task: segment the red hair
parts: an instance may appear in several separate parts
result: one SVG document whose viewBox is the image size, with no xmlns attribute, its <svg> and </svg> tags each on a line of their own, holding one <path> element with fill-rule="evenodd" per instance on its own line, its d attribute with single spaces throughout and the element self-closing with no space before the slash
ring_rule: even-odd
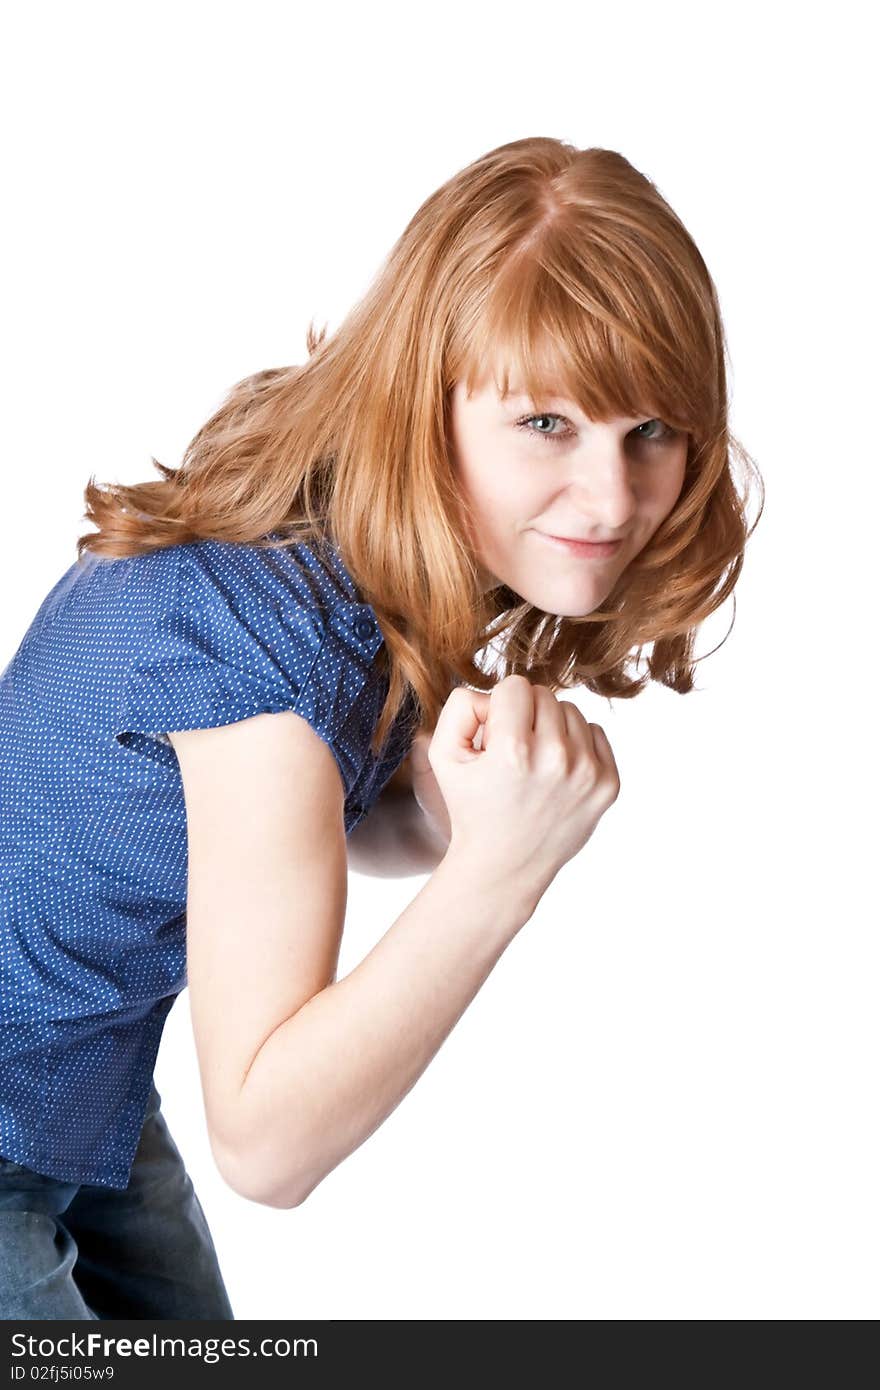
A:
<svg viewBox="0 0 880 1390">
<path fill-rule="evenodd" d="M 554 690 L 583 686 L 606 697 L 632 698 L 652 679 L 684 694 L 692 689 L 696 628 L 732 593 L 743 563 L 745 544 L 764 507 L 759 469 L 729 431 L 724 334 L 715 286 L 695 243 L 653 183 L 614 150 L 577 148 L 553 138 L 529 138 L 502 145 L 464 168 L 428 197 L 406 227 L 368 291 L 329 339 L 308 327 L 306 363 L 260 371 L 237 383 L 191 441 L 177 470 L 153 460 L 161 481 L 85 487 L 86 518 L 99 529 L 78 539 L 77 547 L 115 558 L 203 538 L 260 545 L 293 543 L 329 534 L 382 627 L 389 692 L 373 742 L 377 752 L 411 684 L 429 729 L 456 680 L 485 690 L 513 671 Z M 514 370 L 534 399 L 546 389 L 574 400 L 592 420 L 650 414 L 689 434 L 685 480 L 676 506 L 624 572 L 601 608 L 579 619 L 543 613 L 503 585 L 482 595 L 448 451 L 449 391 L 459 379 L 473 387 L 492 363 L 503 363 L 501 390 Z M 759 485 L 762 506 L 750 528 L 745 517 L 750 480 Z M 490 641 L 501 654 L 492 675 L 475 663 Z M 649 643 L 648 673 L 636 678 L 631 669 Z"/>
</svg>

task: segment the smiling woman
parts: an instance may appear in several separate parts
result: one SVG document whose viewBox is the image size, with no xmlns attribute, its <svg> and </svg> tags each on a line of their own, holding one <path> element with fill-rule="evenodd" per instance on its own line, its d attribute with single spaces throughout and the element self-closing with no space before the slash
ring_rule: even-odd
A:
<svg viewBox="0 0 880 1390">
<path fill-rule="evenodd" d="M 617 152 L 536 138 L 511 141 L 476 160 L 428 197 L 407 224 L 369 291 L 331 336 L 308 332 L 309 361 L 255 373 L 238 384 L 193 440 L 178 471 L 159 465 L 163 481 L 86 491 L 100 533 L 79 543 L 110 555 L 206 535 L 254 545 L 269 532 L 288 544 L 329 534 L 372 605 L 385 640 L 389 686 L 371 749 L 377 752 L 410 689 L 426 725 L 433 727 L 456 679 L 480 690 L 516 670 L 556 691 L 581 685 L 600 695 L 631 698 L 646 684 L 634 671 L 635 654 L 653 644 L 649 678 L 684 693 L 691 688 L 695 629 L 730 595 L 744 560 L 750 482 L 761 484 L 757 467 L 729 430 L 724 334 L 716 288 L 697 245 L 655 185 Z M 544 542 L 546 536 L 623 542 L 601 565 Z M 492 642 L 500 655 L 490 680 L 477 658 Z"/>
<path fill-rule="evenodd" d="M 658 418 L 623 417 L 601 422 L 586 419 L 578 404 L 545 390 L 541 405 L 560 405 L 565 414 L 533 405 L 532 414 L 519 414 L 527 395 L 516 387 L 504 394 L 496 379 L 497 372 L 469 392 L 462 381 L 453 388 L 451 402 L 451 456 L 469 524 L 469 540 L 478 559 L 484 594 L 502 583 L 546 612 L 569 616 L 588 616 L 606 599 L 628 564 L 644 549 L 679 500 L 685 476 L 689 437 Z M 553 433 L 532 427 L 538 422 L 563 423 L 566 429 Z"/>
<path fill-rule="evenodd" d="M 273 1207 L 297 1205 L 381 1124 L 412 1087 L 562 866 L 582 849 L 621 788 L 605 731 L 556 693 L 571 688 L 631 699 L 652 679 L 684 694 L 693 688 L 695 631 L 733 590 L 749 532 L 733 474 L 721 319 L 714 285 L 694 241 L 654 185 L 619 153 L 539 137 L 501 144 L 459 171 L 417 207 L 368 291 L 330 338 L 307 331 L 308 361 L 259 371 L 237 383 L 158 482 L 86 486 L 86 520 L 95 527 L 38 612 L 0 683 L 0 848 L 6 893 L 0 949 L 0 1157 L 0 1204 L 19 1215 L 0 1229 L 0 1315 L 229 1316 L 222 1278 L 179 1159 L 168 1146 L 170 1205 L 162 1222 L 163 1279 L 154 1279 L 157 1215 L 151 1175 L 150 1077 L 170 1004 L 188 984 L 209 1136 L 220 1171 L 241 1195 Z M 421 891 L 350 974 L 335 979 L 350 866 L 374 874 L 431 874 Z M 103 1234 L 135 1211 L 136 1227 L 108 1255 Z M 79 1221 L 81 1260 L 47 1214 L 51 1202 L 69 1234 Z M 184 1225 L 192 1237 L 186 1261 L 173 1261 Z M 96 1238 L 92 1217 L 98 1194 L 106 1217 Z M 480 659 L 491 643 L 499 658 L 490 672 Z M 634 669 L 650 643 L 649 676 Z M 205 1276 L 192 1288 L 193 1251 Z M 129 1259 L 146 1277 L 126 1280 Z"/>
</svg>

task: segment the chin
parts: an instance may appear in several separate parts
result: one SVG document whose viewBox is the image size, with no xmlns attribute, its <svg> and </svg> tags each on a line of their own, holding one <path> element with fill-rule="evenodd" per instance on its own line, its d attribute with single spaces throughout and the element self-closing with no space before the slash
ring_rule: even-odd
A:
<svg viewBox="0 0 880 1390">
<path fill-rule="evenodd" d="M 583 618 L 587 616 L 600 606 L 601 600 L 582 607 L 576 607 L 567 606 L 563 608 L 555 607 L 543 610 L 553 616 L 563 618 Z"/>
<path fill-rule="evenodd" d="M 543 594 L 537 594 L 531 595 L 524 595 L 528 602 L 538 609 L 552 616 L 576 618 L 586 616 L 600 606 L 604 599 L 605 595 L 594 595 L 587 598 L 565 598 L 559 595 Z"/>
</svg>

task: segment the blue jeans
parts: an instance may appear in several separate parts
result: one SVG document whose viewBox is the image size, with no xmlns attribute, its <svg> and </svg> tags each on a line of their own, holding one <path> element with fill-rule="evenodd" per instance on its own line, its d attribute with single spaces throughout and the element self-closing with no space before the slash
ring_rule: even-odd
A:
<svg viewBox="0 0 880 1390">
<path fill-rule="evenodd" d="M 42 1175 L 0 1156 L 0 1319 L 234 1319 L 207 1222 L 181 1157 L 159 1109 L 161 1099 L 154 1082 L 129 1182 L 124 1190 L 68 1182 Z"/>
</svg>

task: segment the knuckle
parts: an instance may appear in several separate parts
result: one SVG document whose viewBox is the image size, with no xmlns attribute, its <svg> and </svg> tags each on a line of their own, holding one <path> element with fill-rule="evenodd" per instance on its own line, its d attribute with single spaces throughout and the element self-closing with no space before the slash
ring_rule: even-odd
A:
<svg viewBox="0 0 880 1390">
<path fill-rule="evenodd" d="M 570 759 L 568 750 L 563 742 L 559 740 L 553 740 L 546 744 L 543 755 L 545 767 L 551 775 L 559 777 L 566 775 L 570 769 Z"/>
<path fill-rule="evenodd" d="M 526 739 L 513 735 L 504 741 L 503 749 L 505 761 L 508 767 L 519 773 L 526 772 L 530 764 L 530 745 Z"/>
<path fill-rule="evenodd" d="M 592 757 L 588 756 L 582 762 L 580 766 L 580 786 L 583 794 L 593 793 L 601 780 L 601 769 L 598 764 Z"/>
</svg>

